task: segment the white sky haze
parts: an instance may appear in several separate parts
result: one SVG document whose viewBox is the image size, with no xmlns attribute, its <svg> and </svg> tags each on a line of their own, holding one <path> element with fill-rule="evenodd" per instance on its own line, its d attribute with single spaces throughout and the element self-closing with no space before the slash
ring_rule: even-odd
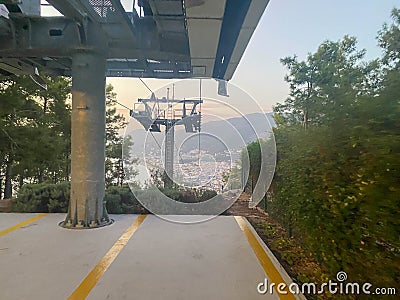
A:
<svg viewBox="0 0 400 300">
<path fill-rule="evenodd" d="M 288 87 L 284 79 L 286 71 L 279 61 L 283 57 L 296 55 L 303 60 L 309 52 L 315 52 L 320 44 L 326 40 L 336 41 L 347 35 L 358 37 L 359 49 L 367 49 L 366 59 L 370 60 L 380 56 L 381 51 L 377 45 L 376 37 L 383 24 L 391 22 L 391 10 L 395 7 L 400 7 L 400 0 L 284 0 L 271 0 L 268 5 L 232 79 L 232 83 L 245 91 L 258 101 L 264 110 L 270 111 L 275 103 L 284 101 L 288 94 Z M 113 85 L 119 102 L 131 107 L 137 98 L 145 98 L 149 96 L 148 89 L 136 78 L 108 78 L 107 82 Z M 172 84 L 173 80 L 167 80 L 145 79 L 146 82 L 154 91 L 167 84 Z M 127 11 L 131 11 L 133 6 L 133 0 L 122 0 L 121 2 Z M 54 12 L 49 12 L 48 8 L 42 8 L 49 14 L 54 14 Z M 166 95 L 156 95 L 161 97 Z"/>
<path fill-rule="evenodd" d="M 400 7 L 400 0 L 337 0 L 333 1 L 321 0 L 271 0 L 246 50 L 231 82 L 245 91 L 255 98 L 265 111 L 270 111 L 275 103 L 284 101 L 288 94 L 288 87 L 284 79 L 286 71 L 280 62 L 280 58 L 296 54 L 301 60 L 306 57 L 307 53 L 316 51 L 319 45 L 326 40 L 339 40 L 346 34 L 357 37 L 360 49 L 366 48 L 367 52 L 366 58 L 370 60 L 379 56 L 381 52 L 377 44 L 376 37 L 383 24 L 391 22 L 391 10 L 395 7 Z M 110 78 L 106 81 L 113 85 L 118 96 L 118 100 L 131 107 L 137 97 L 148 97 L 148 91 L 138 79 L 130 78 Z M 173 82 L 172 80 L 165 80 L 145 79 L 146 83 L 154 90 Z M 156 95 L 160 97 L 165 95 Z"/>
</svg>

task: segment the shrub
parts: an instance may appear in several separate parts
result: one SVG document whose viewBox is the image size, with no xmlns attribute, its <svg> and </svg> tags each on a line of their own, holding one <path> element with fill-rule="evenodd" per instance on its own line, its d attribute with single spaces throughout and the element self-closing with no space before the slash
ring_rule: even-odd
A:
<svg viewBox="0 0 400 300">
<path fill-rule="evenodd" d="M 149 213 L 140 203 L 130 189 L 129 186 L 110 186 L 106 191 L 105 195 L 106 207 L 108 212 L 112 214 L 138 214 Z"/>
<path fill-rule="evenodd" d="M 20 189 L 17 200 L 13 205 L 13 212 L 55 212 L 66 213 L 68 209 L 68 204 L 70 196 L 70 183 L 64 181 L 63 183 L 53 184 L 46 183 L 38 184 L 26 184 Z M 107 211 L 112 214 L 142 214 L 148 212 L 137 199 L 128 186 L 109 186 L 105 192 L 105 198 Z M 177 201 L 185 203 L 195 203 L 205 201 L 217 195 L 215 191 L 209 190 L 187 190 L 165 189 L 160 189 L 165 195 Z M 139 194 L 148 194 L 149 191 L 138 191 Z"/>
<path fill-rule="evenodd" d="M 44 183 L 40 184 L 27 184 L 23 186 L 19 191 L 17 199 L 13 205 L 12 211 L 17 212 L 67 212 L 70 190 L 70 184 L 66 182 L 55 184 Z"/>
<path fill-rule="evenodd" d="M 160 190 L 162 193 L 170 198 L 179 202 L 186 203 L 197 203 L 201 202 L 206 201 L 217 195 L 217 193 L 213 190 L 194 190 L 190 189 L 184 190 L 169 189 L 161 188 Z"/>
<path fill-rule="evenodd" d="M 113 194 L 109 193 L 111 194 L 106 194 L 105 198 L 106 202 L 106 207 L 108 212 L 114 214 L 120 214 L 124 211 L 122 211 L 121 202 L 121 198 L 119 194 Z"/>
<path fill-rule="evenodd" d="M 216 196 L 217 194 L 217 192 L 213 190 L 200 190 L 198 193 L 197 197 L 199 202 L 207 201 L 208 200 Z"/>
</svg>

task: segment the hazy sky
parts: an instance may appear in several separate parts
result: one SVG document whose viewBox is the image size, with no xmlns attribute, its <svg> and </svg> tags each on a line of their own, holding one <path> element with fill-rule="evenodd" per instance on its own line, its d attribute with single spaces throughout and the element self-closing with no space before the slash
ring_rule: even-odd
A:
<svg viewBox="0 0 400 300">
<path fill-rule="evenodd" d="M 252 38 L 231 82 L 244 90 L 254 97 L 266 110 L 270 110 L 272 105 L 285 99 L 288 93 L 288 88 L 283 78 L 286 72 L 285 68 L 279 62 L 280 58 L 296 54 L 303 60 L 308 52 L 314 52 L 324 40 L 339 40 L 346 34 L 358 37 L 360 49 L 365 48 L 367 52 L 367 58 L 372 59 L 379 56 L 381 52 L 377 45 L 376 37 L 384 22 L 391 22 L 390 14 L 393 7 L 400 7 L 400 0 L 296 0 L 271 0 Z M 148 91 L 138 79 L 129 78 L 123 79 L 109 77 L 108 82 L 113 84 L 118 95 L 118 100 L 130 107 L 137 97 L 147 97 Z M 154 90 L 172 81 L 156 80 L 146 79 L 147 84 Z"/>
<path fill-rule="evenodd" d="M 381 52 L 377 45 L 376 37 L 384 22 L 391 22 L 390 12 L 395 7 L 400 7 L 400 0 L 271 0 L 268 5 L 236 71 L 231 82 L 251 95 L 259 102 L 263 109 L 269 111 L 275 103 L 284 101 L 288 93 L 288 87 L 283 78 L 286 73 L 285 69 L 280 63 L 280 58 L 296 54 L 300 59 L 304 59 L 308 52 L 315 52 L 320 44 L 327 39 L 337 41 L 347 34 L 357 37 L 359 44 L 359 49 L 367 49 L 367 59 L 377 58 Z M 132 107 L 137 98 L 149 97 L 149 92 L 139 80 L 134 78 L 108 78 L 107 82 L 113 85 L 119 101 L 127 106 Z M 174 81 L 168 80 L 145 79 L 146 82 L 154 91 Z M 132 9 L 133 0 L 121 0 L 127 11 Z M 157 97 L 165 96 L 161 94 Z"/>
</svg>

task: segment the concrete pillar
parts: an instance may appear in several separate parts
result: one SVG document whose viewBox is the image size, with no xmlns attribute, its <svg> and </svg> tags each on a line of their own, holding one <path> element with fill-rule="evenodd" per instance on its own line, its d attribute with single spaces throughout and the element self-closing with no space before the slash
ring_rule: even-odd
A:
<svg viewBox="0 0 400 300">
<path fill-rule="evenodd" d="M 173 186 L 173 177 L 174 155 L 174 125 L 172 121 L 168 120 L 166 125 L 165 140 L 165 179 L 164 186 L 167 188 L 172 188 Z"/>
<path fill-rule="evenodd" d="M 63 226 L 69 228 L 88 228 L 104 226 L 111 223 L 104 204 L 105 184 L 105 70 L 106 60 L 103 56 L 90 52 L 80 52 L 73 55 L 72 72 L 72 101 L 71 126 L 72 130 L 71 137 L 71 193 L 68 214 Z"/>
</svg>

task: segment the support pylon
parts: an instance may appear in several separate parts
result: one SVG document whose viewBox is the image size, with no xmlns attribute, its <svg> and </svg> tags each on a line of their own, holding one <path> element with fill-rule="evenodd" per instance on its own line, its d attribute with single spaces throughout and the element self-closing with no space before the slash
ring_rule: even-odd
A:
<svg viewBox="0 0 400 300">
<path fill-rule="evenodd" d="M 88 228 L 104 226 L 111 222 L 106 210 L 104 200 L 105 188 L 105 80 L 106 60 L 104 56 L 91 52 L 83 51 L 75 54 L 72 61 L 72 101 L 71 124 L 71 187 L 69 207 L 67 216 L 62 226 L 68 228 Z"/>
</svg>

